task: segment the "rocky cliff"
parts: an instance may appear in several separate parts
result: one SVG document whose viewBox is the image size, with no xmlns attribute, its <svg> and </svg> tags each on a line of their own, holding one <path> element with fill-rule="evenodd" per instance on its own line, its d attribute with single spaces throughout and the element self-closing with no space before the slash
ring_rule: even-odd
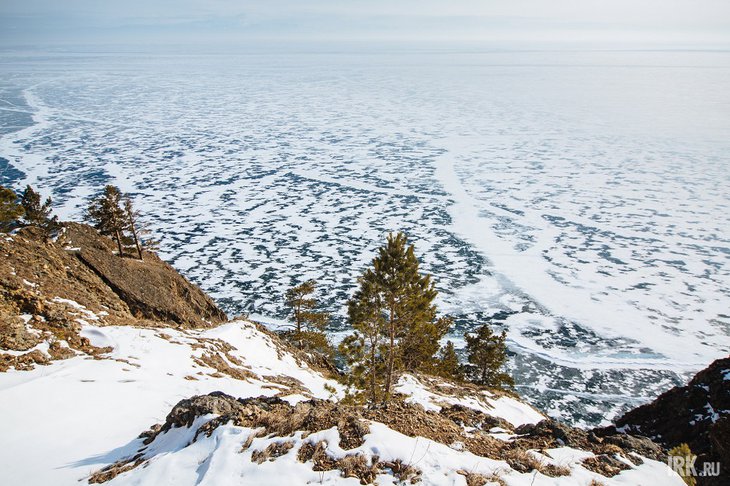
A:
<svg viewBox="0 0 730 486">
<path fill-rule="evenodd" d="M 721 477 L 698 477 L 698 485 L 722 485 L 730 483 L 730 357 L 714 361 L 708 368 L 699 372 L 686 386 L 674 388 L 666 392 L 650 403 L 630 411 L 616 421 L 616 427 L 620 430 L 649 437 L 668 448 L 674 447 L 682 443 L 687 443 L 694 454 L 698 455 L 696 470 L 701 471 L 705 462 L 720 462 Z"/>
<path fill-rule="evenodd" d="M 210 327 L 225 321 L 227 317 L 208 296 L 152 253 L 146 252 L 144 261 L 120 257 L 114 253 L 114 244 L 87 225 L 66 222 L 57 241 L 45 242 L 31 227 L 12 235 L 0 235 L 0 357 L 0 369 L 11 367 L 32 368 L 33 364 L 73 356 L 74 352 L 97 353 L 79 334 L 82 324 L 92 322 L 96 325 L 166 326 L 187 328 Z"/>
</svg>

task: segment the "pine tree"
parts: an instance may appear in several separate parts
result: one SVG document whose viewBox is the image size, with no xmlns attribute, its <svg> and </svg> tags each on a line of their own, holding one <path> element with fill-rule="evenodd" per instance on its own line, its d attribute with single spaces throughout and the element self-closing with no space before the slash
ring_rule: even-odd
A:
<svg viewBox="0 0 730 486">
<path fill-rule="evenodd" d="M 451 321 L 447 319 L 437 319 L 434 301 L 437 293 L 429 276 L 421 274 L 413 245 L 408 245 L 404 234 L 389 234 L 386 244 L 378 250 L 378 255 L 372 260 L 372 268 L 367 269 L 359 279 L 360 289 L 349 303 L 348 310 L 351 325 L 357 331 L 349 345 L 360 341 L 370 362 L 361 368 L 367 370 L 371 401 L 375 397 L 378 387 L 382 382 L 382 401 L 387 403 L 392 393 L 392 387 L 399 369 L 404 368 L 412 371 L 433 369 L 434 354 L 439 350 L 439 341 L 446 332 Z M 357 361 L 346 356 L 348 362 Z M 345 353 L 353 349 L 345 348 Z M 375 366 L 382 361 L 383 366 Z"/>
<path fill-rule="evenodd" d="M 471 381 L 481 385 L 493 387 L 513 386 L 514 382 L 510 375 L 501 371 L 507 360 L 506 349 L 506 333 L 494 334 L 489 324 L 484 324 L 476 330 L 474 335 L 466 334 L 468 363 L 467 371 Z"/>
<path fill-rule="evenodd" d="M 128 228 L 127 217 L 124 210 L 121 205 L 122 201 L 122 194 L 117 186 L 107 185 L 100 196 L 92 200 L 87 210 L 86 217 L 101 234 L 112 237 L 117 244 L 120 258 L 124 255 L 122 246 L 125 230 Z"/>
<path fill-rule="evenodd" d="M 23 207 L 18 202 L 18 195 L 11 189 L 0 185 L 0 232 L 9 232 L 17 226 L 18 220 L 23 214 Z"/>
<path fill-rule="evenodd" d="M 319 306 L 317 299 L 313 297 L 317 281 L 309 280 L 301 284 L 290 288 L 286 293 L 285 305 L 289 308 L 294 320 L 294 330 L 290 333 L 284 333 L 285 337 L 290 339 L 301 349 L 307 349 L 322 352 L 326 352 L 329 347 L 324 331 L 330 317 L 328 313 L 314 310 Z"/>
<path fill-rule="evenodd" d="M 349 384 L 367 391 L 368 400 L 372 406 L 379 402 L 384 396 L 384 382 L 386 358 L 388 353 L 385 345 L 386 325 L 382 309 L 381 297 L 373 283 L 360 278 L 360 287 L 348 304 L 348 319 L 355 332 L 344 339 L 339 348 L 350 369 L 348 374 Z"/>
<path fill-rule="evenodd" d="M 405 364 L 410 370 L 423 363 L 417 357 L 404 364 L 400 358 L 411 358 L 405 351 L 411 349 L 408 345 L 397 347 L 397 340 L 405 335 L 413 335 L 419 328 L 423 328 L 436 317 L 436 309 L 433 302 L 437 294 L 429 275 L 420 275 L 419 264 L 413 245 L 408 245 L 406 236 L 402 233 L 388 235 L 386 244 L 379 249 L 378 256 L 372 260 L 373 269 L 365 272 L 362 279 L 373 284 L 379 293 L 381 302 L 385 313 L 387 357 L 384 396 L 385 401 L 389 400 L 398 365 Z M 422 346 L 435 336 L 426 334 L 421 336 Z M 416 356 L 424 354 L 417 351 Z M 413 342 L 406 337 L 407 341 Z"/>
<path fill-rule="evenodd" d="M 403 368 L 412 371 L 433 372 L 436 361 L 432 358 L 439 352 L 441 339 L 453 325 L 452 317 L 445 316 L 437 319 L 432 318 L 413 322 L 411 326 L 407 327 L 398 344 Z"/>
<path fill-rule="evenodd" d="M 144 260 L 143 256 L 142 245 L 138 234 L 139 222 L 139 213 L 136 209 L 135 210 L 130 196 L 124 196 L 124 211 L 128 228 L 131 234 L 139 259 L 140 260 Z"/>
<path fill-rule="evenodd" d="M 678 461 L 681 467 L 675 470 L 688 486 L 696 486 L 697 482 L 695 477 L 691 473 L 685 465 L 693 464 L 696 459 L 696 455 L 694 455 L 689 447 L 687 443 L 681 443 L 668 451 L 668 454 L 671 459 L 675 457 L 682 458 L 681 462 Z"/>
<path fill-rule="evenodd" d="M 462 369 L 452 341 L 449 340 L 444 347 L 442 347 L 439 353 L 439 358 L 436 365 L 436 374 L 454 380 L 461 380 L 463 377 Z"/>
<path fill-rule="evenodd" d="M 41 204 L 41 195 L 37 192 L 28 184 L 21 197 L 21 202 L 24 212 L 23 219 L 26 225 L 31 225 L 36 226 L 41 229 L 46 239 L 49 239 L 59 227 L 57 216 L 51 216 L 52 199 L 49 197 Z"/>
</svg>

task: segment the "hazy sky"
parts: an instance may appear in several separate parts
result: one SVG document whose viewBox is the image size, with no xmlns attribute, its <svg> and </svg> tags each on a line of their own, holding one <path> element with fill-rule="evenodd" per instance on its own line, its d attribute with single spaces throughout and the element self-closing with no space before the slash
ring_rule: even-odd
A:
<svg viewBox="0 0 730 486">
<path fill-rule="evenodd" d="M 399 41 L 517 43 L 563 42 L 581 44 L 599 43 L 620 46 L 624 44 L 653 44 L 725 46 L 730 45 L 730 0 L 373 0 L 278 0 L 256 1 L 234 0 L 0 0 L 0 46 L 38 45 L 83 46 L 118 44 L 146 45 L 151 44 L 224 45 L 261 41 Z"/>
</svg>

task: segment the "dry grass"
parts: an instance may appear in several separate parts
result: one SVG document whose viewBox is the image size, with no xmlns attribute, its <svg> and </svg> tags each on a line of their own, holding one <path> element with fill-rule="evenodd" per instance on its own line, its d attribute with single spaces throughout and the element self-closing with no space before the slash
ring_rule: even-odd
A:
<svg viewBox="0 0 730 486">
<path fill-rule="evenodd" d="M 106 482 L 125 472 L 132 470 L 144 462 L 140 455 L 129 461 L 118 462 L 106 467 L 103 469 L 92 474 L 88 479 L 88 483 L 93 484 L 97 484 Z"/>
<path fill-rule="evenodd" d="M 243 368 L 233 367 L 224 359 L 222 354 L 218 352 L 204 352 L 201 357 L 194 357 L 193 359 L 195 363 L 201 366 L 213 368 L 219 373 L 218 377 L 225 375 L 229 376 L 233 378 L 245 381 L 258 378 L 255 374 L 248 370 Z M 236 359 L 225 352 L 225 357 L 232 362 Z"/>
<path fill-rule="evenodd" d="M 49 364 L 50 360 L 45 354 L 38 350 L 35 350 L 18 356 L 14 356 L 9 354 L 0 354 L 0 372 L 13 368 L 19 371 L 25 371 L 34 369 L 35 365 L 45 365 Z"/>
<path fill-rule="evenodd" d="M 512 449 L 507 452 L 504 458 L 511 468 L 519 472 L 524 473 L 530 472 L 536 470 L 547 476 L 554 477 L 567 476 L 571 474 L 570 468 L 549 463 L 540 459 L 534 454 L 529 451 L 518 449 Z"/>
<path fill-rule="evenodd" d="M 297 457 L 300 462 L 307 462 L 311 461 L 313 465 L 312 469 L 317 472 L 339 470 L 342 477 L 347 478 L 357 478 L 364 485 L 373 483 L 377 475 L 385 469 L 389 469 L 400 482 L 414 484 L 421 480 L 421 471 L 399 460 L 388 462 L 379 462 L 377 456 L 370 460 L 364 455 L 360 453 L 347 455 L 339 459 L 334 458 L 327 454 L 327 444 L 324 440 L 314 444 L 307 442 L 302 445 L 297 453 Z"/>
<path fill-rule="evenodd" d="M 348 455 L 336 461 L 337 463 L 337 469 L 341 470 L 341 475 L 345 478 L 355 478 L 359 479 L 362 485 L 372 484 L 380 471 L 379 464 L 376 457 L 370 462 L 363 454 Z"/>
<path fill-rule="evenodd" d="M 398 460 L 380 463 L 380 466 L 385 469 L 390 469 L 394 477 L 403 483 L 417 484 L 421 479 L 422 471 L 419 469 L 398 459 Z"/>
<path fill-rule="evenodd" d="M 67 347 L 61 345 L 59 341 L 55 340 L 50 343 L 48 353 L 53 360 L 62 360 L 71 358 L 77 355 L 71 348 Z"/>
<path fill-rule="evenodd" d="M 266 381 L 279 385 L 285 388 L 285 389 L 278 392 L 276 396 L 284 396 L 292 394 L 300 394 L 304 396 L 311 397 L 311 391 L 307 388 L 304 385 L 300 380 L 284 375 L 266 375 L 261 377 Z M 275 389 L 279 387 L 272 386 L 271 389 Z"/>
<path fill-rule="evenodd" d="M 263 430 L 261 429 L 256 429 L 250 433 L 246 440 L 242 445 L 242 446 L 239 452 L 243 452 L 250 448 L 253 442 L 256 438 L 261 436 L 263 434 Z"/>
<path fill-rule="evenodd" d="M 298 451 L 297 457 L 300 462 L 313 461 L 313 471 L 329 471 L 337 468 L 337 464 L 335 460 L 326 453 L 327 448 L 327 444 L 325 441 L 321 441 L 315 444 L 312 444 L 308 442 L 303 444 Z"/>
<path fill-rule="evenodd" d="M 490 483 L 495 483 L 501 486 L 506 486 L 505 481 L 496 474 L 487 475 L 465 471 L 466 470 L 458 470 L 457 473 L 464 476 L 467 484 L 467 486 L 484 486 Z"/>
<path fill-rule="evenodd" d="M 251 461 L 260 464 L 266 461 L 273 461 L 289 452 L 293 448 L 294 444 L 292 441 L 273 442 L 263 450 L 256 450 L 252 452 Z"/>
<path fill-rule="evenodd" d="M 609 455 L 598 455 L 596 456 L 587 458 L 582 461 L 582 466 L 593 472 L 609 478 L 621 473 L 622 471 L 630 468 L 628 465 Z"/>
</svg>

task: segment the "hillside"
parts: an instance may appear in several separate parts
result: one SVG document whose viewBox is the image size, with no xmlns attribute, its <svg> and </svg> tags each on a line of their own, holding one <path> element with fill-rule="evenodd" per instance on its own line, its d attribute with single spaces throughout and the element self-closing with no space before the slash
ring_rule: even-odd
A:
<svg viewBox="0 0 730 486">
<path fill-rule="evenodd" d="M 401 375 L 397 388 L 397 400 L 386 409 L 366 409 L 344 401 L 346 391 L 329 372 L 317 369 L 258 324 L 242 320 L 228 321 L 207 296 L 150 253 L 143 262 L 116 257 L 107 241 L 86 226 L 70 224 L 58 241 L 45 245 L 26 233 L 1 238 L 0 296 L 0 414 L 5 425 L 1 439 L 0 476 L 3 484 L 48 485 L 103 483 L 112 485 L 211 484 L 444 484 L 571 485 L 684 484 L 666 465 L 665 451 L 650 440 L 615 433 L 598 435 L 549 420 L 514 395 L 425 376 Z"/>
</svg>

